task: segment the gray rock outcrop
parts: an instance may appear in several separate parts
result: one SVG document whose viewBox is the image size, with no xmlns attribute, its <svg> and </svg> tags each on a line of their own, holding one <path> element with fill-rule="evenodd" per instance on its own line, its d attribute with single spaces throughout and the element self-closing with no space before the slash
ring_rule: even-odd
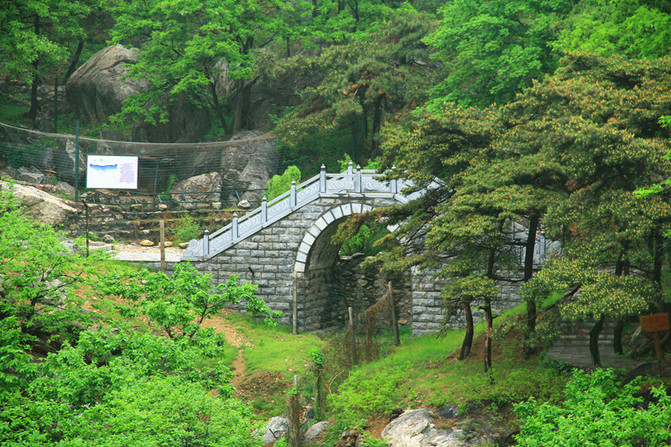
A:
<svg viewBox="0 0 671 447">
<path fill-rule="evenodd" d="M 400 416 L 389 423 L 382 433 L 381 438 L 387 442 L 390 447 L 458 447 L 477 446 L 494 441 L 494 439 L 477 434 L 456 426 L 451 429 L 438 429 L 433 422 L 434 414 L 428 409 L 407 410 Z"/>
<path fill-rule="evenodd" d="M 267 181 L 277 172 L 279 164 L 279 153 L 276 149 L 276 139 L 259 130 L 242 132 L 234 136 L 230 141 L 241 143 L 237 145 L 232 145 L 229 149 L 222 152 L 221 162 L 224 188 L 228 193 L 227 197 L 223 197 L 225 201 L 236 203 L 241 199 L 248 200 L 254 207 L 260 203 Z M 235 192 L 240 194 L 239 199 Z M 224 167 L 229 168 L 224 171 Z"/>
<path fill-rule="evenodd" d="M 108 117 L 119 112 L 125 99 L 147 88 L 150 84 L 144 79 L 125 78 L 129 65 L 137 61 L 137 51 L 116 45 L 100 50 L 71 75 L 66 86 L 66 98 L 76 115 L 89 123 L 107 122 Z M 168 111 L 168 123 L 153 125 L 143 122 L 138 122 L 134 125 L 132 140 L 137 141 L 166 142 L 182 142 L 197 141 L 206 133 L 210 126 L 209 113 L 190 104 L 184 97 L 168 102 L 165 97 Z"/>
<path fill-rule="evenodd" d="M 327 421 L 320 421 L 310 426 L 306 431 L 303 440 L 305 444 L 310 445 L 314 443 L 322 437 L 331 424 Z"/>
<path fill-rule="evenodd" d="M 13 188 L 13 196 L 22 203 L 24 207 L 24 213 L 33 219 L 51 226 L 59 225 L 65 222 L 69 215 L 78 213 L 78 210 L 70 206 L 64 201 L 53 196 L 34 187 L 15 184 Z M 0 189 L 4 189 L 9 188 L 9 182 L 0 181 Z"/>
<path fill-rule="evenodd" d="M 289 427 L 287 417 L 276 416 L 276 417 L 271 418 L 267 425 L 265 430 L 261 436 L 262 440 L 265 444 L 269 444 L 273 443 L 278 440 L 287 433 Z"/>
<path fill-rule="evenodd" d="M 191 209 L 205 206 L 213 202 L 219 202 L 222 185 L 222 177 L 217 171 L 188 178 L 178 183 L 171 189 L 171 197 L 173 201 L 178 202 L 180 207 L 186 209 Z"/>
</svg>

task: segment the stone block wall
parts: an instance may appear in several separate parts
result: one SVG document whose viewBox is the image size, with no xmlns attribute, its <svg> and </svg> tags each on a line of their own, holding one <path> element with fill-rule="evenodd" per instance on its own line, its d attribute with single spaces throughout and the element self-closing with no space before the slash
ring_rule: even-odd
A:
<svg viewBox="0 0 671 447">
<path fill-rule="evenodd" d="M 441 291 L 446 280 L 432 277 L 438 272 L 434 270 L 422 270 L 413 266 L 411 274 L 412 284 L 411 288 L 412 298 L 412 335 L 417 336 L 438 331 L 444 326 L 455 328 L 463 328 L 466 324 L 466 320 L 463 314 L 454 315 L 447 317 L 444 312 L 442 305 Z M 492 303 L 492 311 L 495 316 L 511 308 L 516 306 L 522 302 L 519 293 L 520 283 L 514 283 L 501 281 L 497 283 L 500 290 L 499 298 Z M 484 319 L 484 312 L 474 306 L 473 311 L 474 320 L 478 322 Z"/>
</svg>

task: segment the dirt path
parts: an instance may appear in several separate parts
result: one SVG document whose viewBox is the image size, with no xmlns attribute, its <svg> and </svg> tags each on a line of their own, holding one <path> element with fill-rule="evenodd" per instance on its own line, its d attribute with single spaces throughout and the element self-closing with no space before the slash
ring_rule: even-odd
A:
<svg viewBox="0 0 671 447">
<path fill-rule="evenodd" d="M 238 348 L 238 355 L 231 365 L 234 375 L 231 382 L 236 390 L 236 394 L 240 393 L 241 386 L 244 382 L 246 374 L 246 361 L 243 354 L 243 346 L 250 346 L 251 344 L 247 338 L 228 323 L 223 317 L 216 316 L 204 321 L 202 325 L 205 327 L 210 327 L 214 328 L 215 332 L 223 333 L 228 343 L 237 348 Z M 223 312 L 233 312 L 229 310 Z"/>
<path fill-rule="evenodd" d="M 243 349 L 239 349 L 237 358 L 233 361 L 232 366 L 233 371 L 234 375 L 232 379 L 231 383 L 234 387 L 236 391 L 236 395 L 239 394 L 246 375 L 246 361 L 243 354 Z"/>
</svg>

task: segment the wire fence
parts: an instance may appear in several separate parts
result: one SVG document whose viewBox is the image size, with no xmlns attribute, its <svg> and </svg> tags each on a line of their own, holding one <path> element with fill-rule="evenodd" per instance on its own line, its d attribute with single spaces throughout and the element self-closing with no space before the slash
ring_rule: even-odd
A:
<svg viewBox="0 0 671 447">
<path fill-rule="evenodd" d="M 249 132 L 231 140 L 200 143 L 148 143 L 97 139 L 68 134 L 48 133 L 0 123 L 0 175 L 38 184 L 55 184 L 65 182 L 76 188 L 76 195 L 83 194 L 88 202 L 113 205 L 136 204 L 191 208 L 232 207 L 246 199 L 251 208 L 260 204 L 265 184 L 253 184 L 242 178 L 243 174 L 251 169 L 249 165 L 263 163 L 268 153 L 274 153 L 275 141 L 273 135 L 256 132 Z M 86 190 L 86 157 L 89 155 L 138 156 L 138 190 Z M 174 189 L 178 183 L 189 178 L 210 173 L 218 173 L 220 178 L 208 185 L 199 185 L 190 190 Z M 251 177 L 259 177 L 259 172 L 252 172 Z M 265 163 L 272 168 L 274 163 Z"/>
</svg>

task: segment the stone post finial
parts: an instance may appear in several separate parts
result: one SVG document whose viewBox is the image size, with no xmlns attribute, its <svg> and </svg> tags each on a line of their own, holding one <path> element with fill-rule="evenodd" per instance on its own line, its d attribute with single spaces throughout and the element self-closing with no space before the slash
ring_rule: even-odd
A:
<svg viewBox="0 0 671 447">
<path fill-rule="evenodd" d="M 320 174 L 320 191 L 321 193 L 326 192 L 326 168 L 324 164 L 321 165 Z"/>
<path fill-rule="evenodd" d="M 262 224 L 267 222 L 267 198 L 265 195 L 262 197 L 261 212 L 261 220 Z"/>
</svg>

